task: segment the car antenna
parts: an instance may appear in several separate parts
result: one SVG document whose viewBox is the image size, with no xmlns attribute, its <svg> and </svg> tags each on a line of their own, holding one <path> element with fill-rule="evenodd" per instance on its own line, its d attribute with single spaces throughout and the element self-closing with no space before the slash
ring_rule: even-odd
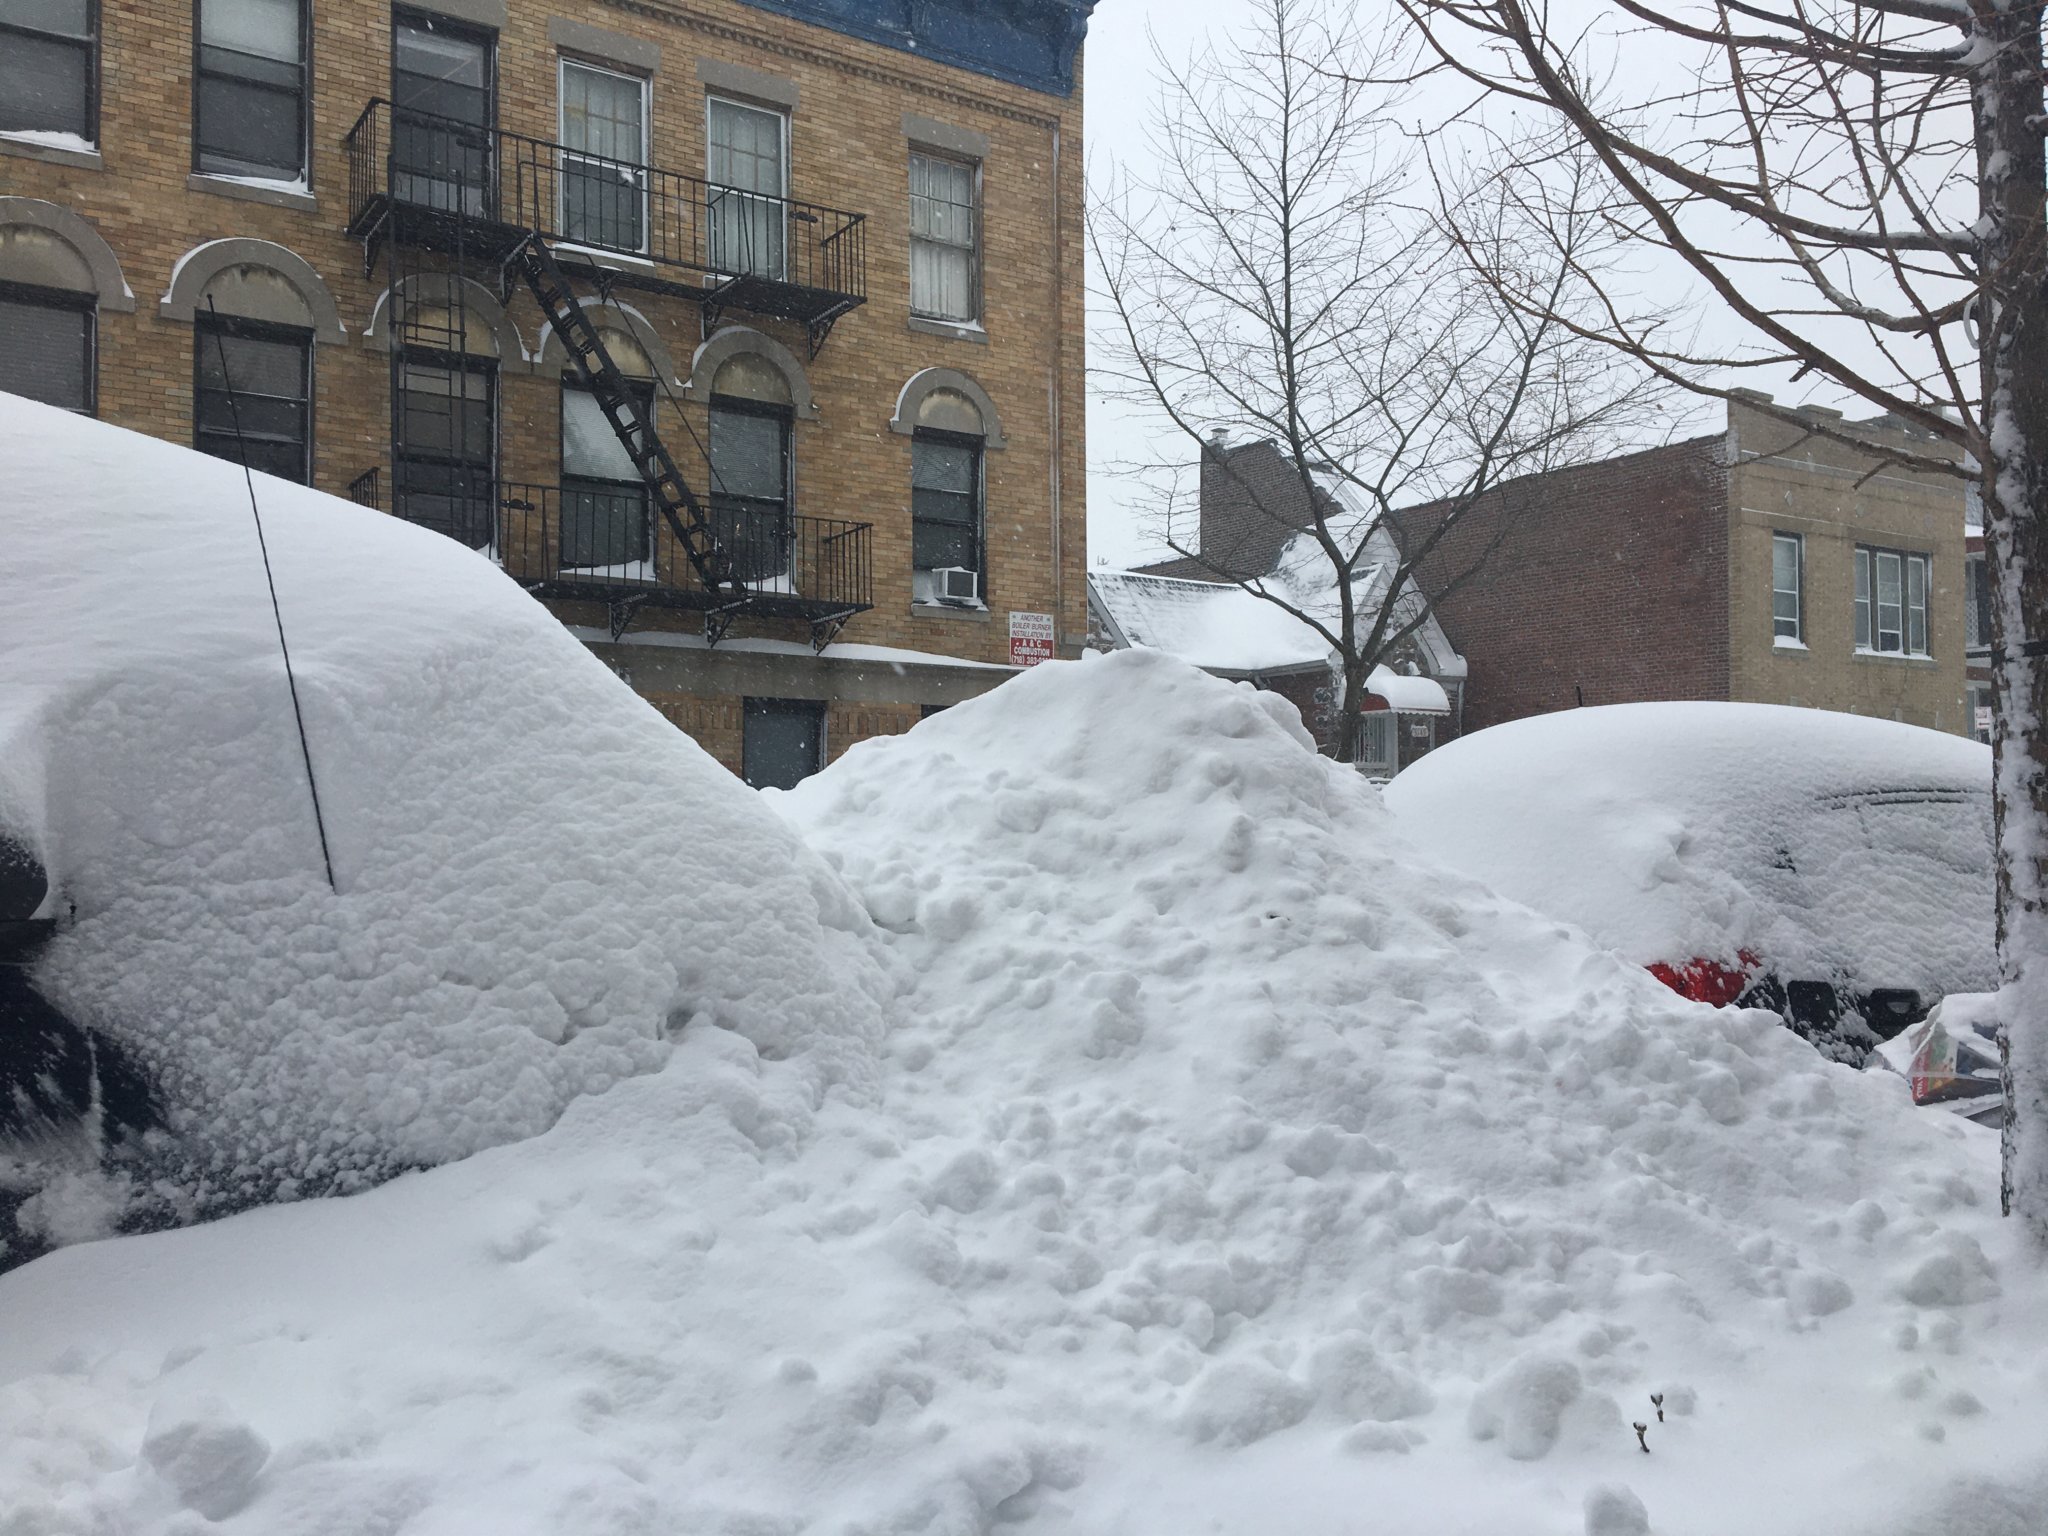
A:
<svg viewBox="0 0 2048 1536">
<path fill-rule="evenodd" d="M 217 325 L 208 327 L 215 340 L 239 456 L 244 474 L 268 587 L 279 644 L 284 663 L 326 877 L 331 891 L 338 892 L 300 699 L 281 616 L 281 612 L 240 417 L 238 399 L 233 384 L 221 330 Z M 211 293 L 207 295 L 207 307 L 216 322 L 220 318 Z"/>
</svg>

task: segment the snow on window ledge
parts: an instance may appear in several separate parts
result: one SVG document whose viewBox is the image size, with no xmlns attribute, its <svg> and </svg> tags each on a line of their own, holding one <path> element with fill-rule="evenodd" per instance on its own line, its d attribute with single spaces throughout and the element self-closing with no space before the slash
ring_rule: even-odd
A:
<svg viewBox="0 0 2048 1536">
<path fill-rule="evenodd" d="M 99 167 L 103 162 L 96 143 L 74 133 L 48 130 L 13 130 L 0 133 L 0 152 L 17 153 L 34 158 L 43 158 L 62 163 Z"/>
<path fill-rule="evenodd" d="M 989 613 L 987 605 L 980 600 L 947 602 L 938 600 L 916 599 L 911 604 L 913 615 L 935 617 L 986 618 Z"/>
<path fill-rule="evenodd" d="M 317 201 L 304 178 L 273 178 L 205 172 L 195 172 L 188 175 L 186 182 L 187 189 L 283 206 L 309 210 L 318 208 Z"/>
<path fill-rule="evenodd" d="M 1785 636 L 1773 636 L 1773 649 L 1789 651 L 1805 652 L 1809 651 L 1809 646 L 1801 640 Z"/>
<path fill-rule="evenodd" d="M 985 345 L 989 341 L 986 329 L 979 321 L 955 321 L 913 313 L 909 318 L 909 327 L 912 331 Z"/>
<path fill-rule="evenodd" d="M 1859 645 L 1852 648 L 1855 657 L 1895 662 L 1931 663 L 1935 660 L 1928 652 L 1881 651 L 1867 646 Z"/>
</svg>

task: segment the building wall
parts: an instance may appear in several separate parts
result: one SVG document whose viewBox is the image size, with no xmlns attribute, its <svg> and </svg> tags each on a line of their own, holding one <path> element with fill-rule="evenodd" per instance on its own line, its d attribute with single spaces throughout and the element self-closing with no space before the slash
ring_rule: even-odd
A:
<svg viewBox="0 0 2048 1536">
<path fill-rule="evenodd" d="M 1462 712 L 1463 732 L 1572 706 L 1659 699 L 1726 699 L 1730 684 L 1727 471 L 1724 440 L 1717 435 L 1508 483 L 1493 491 L 1459 521 L 1421 568 L 1421 586 L 1438 599 L 1437 617 L 1469 667 Z M 1411 531 L 1431 526 L 1443 509 L 1427 505 L 1401 515 Z M 1452 582 L 1476 565 L 1476 574 L 1453 588 Z"/>
<path fill-rule="evenodd" d="M 1897 719 L 1931 728 L 1968 734 L 1965 654 L 1965 493 L 1962 479 L 1880 465 L 1875 455 L 1809 435 L 1738 400 L 1730 410 L 1730 621 L 1733 638 L 1730 698 L 1823 708 Z M 1854 550 L 1860 544 L 1932 555 L 1928 657 L 1859 654 L 1854 642 Z M 1773 641 L 1772 542 L 1776 532 L 1800 535 L 1804 554 L 1804 646 Z M 1866 433 L 1874 447 L 1953 458 L 1956 450 L 1922 434 L 1879 428 Z M 1818 422 L 1840 424 L 1839 414 L 1808 411 Z"/>
<path fill-rule="evenodd" d="M 841 639 L 1006 662 L 1010 610 L 1055 613 L 1060 654 L 1076 653 L 1085 634 L 1085 490 L 1080 91 L 1063 97 L 969 72 L 731 0 L 669 4 L 622 0 L 512 0 L 499 39 L 499 127 L 545 139 L 557 138 L 557 57 L 549 21 L 563 20 L 627 38 L 629 54 L 660 50 L 651 85 L 652 163 L 690 175 L 704 174 L 706 66 L 758 69 L 792 88 L 790 195 L 867 214 L 867 303 L 841 320 L 807 373 L 819 415 L 794 427 L 797 514 L 870 522 L 875 606 L 850 622 Z M 350 210 L 341 140 L 370 98 L 389 94 L 390 7 L 312 0 L 311 186 L 303 197 L 190 180 L 193 7 L 189 0 L 104 5 L 99 155 L 46 154 L 0 141 L 0 194 L 50 200 L 85 217 L 114 250 L 136 299 L 132 314 L 102 309 L 99 328 L 99 415 L 112 422 L 185 443 L 192 439 L 193 326 L 156 313 L 178 258 L 204 241 L 240 236 L 275 242 L 307 260 L 332 292 L 348 337 L 315 349 L 314 483 L 338 494 L 363 470 L 388 463 L 388 357 L 364 338 L 386 275 L 364 272 L 363 251 L 341 235 Z M 967 372 L 996 404 L 1007 446 L 987 453 L 988 614 L 915 609 L 911 603 L 910 439 L 888 427 L 903 382 L 934 365 Z M 910 317 L 906 113 L 982 138 L 984 330 L 937 330 Z M 559 375 L 501 353 L 500 461 L 503 478 L 551 481 L 557 470 Z M 686 372 L 705 331 L 697 305 L 621 289 Z M 803 356 L 802 329 L 734 312 L 724 321 L 757 327 Z M 634 631 L 700 629 L 698 616 L 643 610 Z M 524 354 L 539 344 L 539 317 L 523 298 L 511 310 Z M 804 638 L 802 627 L 742 621 L 734 637 Z M 491 12 L 494 0 L 450 0 L 424 8 L 463 18 Z M 871 710 L 855 714 L 847 730 L 895 718 Z"/>
<path fill-rule="evenodd" d="M 741 698 L 733 695 L 704 696 L 663 691 L 649 696 L 649 703 L 737 776 L 742 770 L 744 743 Z M 900 701 L 892 704 L 843 703 L 831 705 L 826 712 L 824 749 L 827 763 L 835 762 L 856 742 L 906 732 L 922 718 L 923 704 Z"/>
</svg>

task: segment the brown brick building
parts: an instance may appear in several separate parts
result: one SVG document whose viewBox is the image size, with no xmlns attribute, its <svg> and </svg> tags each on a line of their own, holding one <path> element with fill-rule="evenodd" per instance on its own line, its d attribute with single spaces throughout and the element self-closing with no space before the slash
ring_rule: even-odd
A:
<svg viewBox="0 0 2048 1536">
<path fill-rule="evenodd" d="M 369 502 L 488 551 L 660 709 L 734 769 L 774 782 L 1007 676 L 1014 629 L 1035 653 L 1071 654 L 1086 633 L 1079 46 L 1092 0 L 880 0 L 441 0 L 416 6 L 308 0 L 46 0 L 0 10 L 0 385 Z"/>
<path fill-rule="evenodd" d="M 1440 604 L 1440 621 L 1469 664 L 1462 723 L 1466 731 L 1576 705 L 1687 698 L 1767 702 L 1875 715 L 1966 735 L 1973 729 L 1966 694 L 1965 485 L 1960 478 L 1904 471 L 1885 458 L 1887 448 L 1925 457 L 1953 450 L 1880 419 L 1854 427 L 1868 451 L 1821 438 L 1736 400 L 1723 433 L 1507 483 L 1453 530 L 1422 573 L 1459 568 L 1490 538 L 1501 541 L 1480 575 Z M 1840 414 L 1807 408 L 1809 419 L 1839 428 Z"/>
</svg>

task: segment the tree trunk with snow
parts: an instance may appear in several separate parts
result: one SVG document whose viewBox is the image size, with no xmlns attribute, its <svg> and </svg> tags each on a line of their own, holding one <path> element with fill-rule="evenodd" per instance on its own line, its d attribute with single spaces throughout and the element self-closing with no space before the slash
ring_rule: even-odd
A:
<svg viewBox="0 0 2048 1536">
<path fill-rule="evenodd" d="M 2048 737 L 2042 729 L 2048 721 L 2048 249 L 2044 249 L 2044 190 L 2048 190 L 2040 8 L 1981 9 L 1974 16 L 1972 97 L 1978 128 L 1982 261 L 1994 302 L 1980 310 L 1987 446 L 1985 488 L 1986 550 L 1992 595 L 1999 940 L 2005 1090 L 2003 1203 L 2048 1246 Z"/>
</svg>

